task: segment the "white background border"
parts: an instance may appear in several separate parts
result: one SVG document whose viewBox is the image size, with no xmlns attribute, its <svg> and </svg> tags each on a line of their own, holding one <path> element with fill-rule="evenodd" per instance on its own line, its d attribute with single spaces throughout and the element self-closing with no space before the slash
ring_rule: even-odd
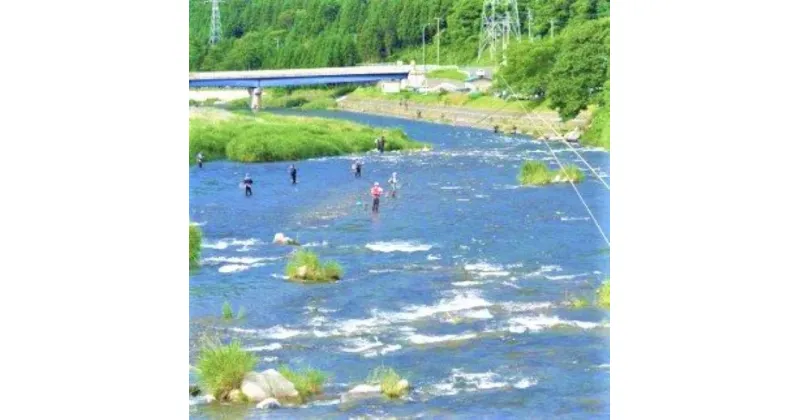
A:
<svg viewBox="0 0 800 420">
<path fill-rule="evenodd" d="M 797 152 L 798 40 L 796 3 L 708 1 L 633 2 L 619 0 L 612 6 L 612 236 L 612 414 L 614 418 L 787 418 L 796 416 L 797 341 L 798 221 L 796 166 Z M 188 206 L 186 75 L 188 52 L 188 10 L 186 2 L 84 2 L 9 2 L 3 5 L 2 114 L 2 271 L 2 368 L 3 418 L 62 417 L 75 413 L 82 418 L 181 418 L 187 415 L 188 347 L 188 277 L 186 265 Z"/>
</svg>

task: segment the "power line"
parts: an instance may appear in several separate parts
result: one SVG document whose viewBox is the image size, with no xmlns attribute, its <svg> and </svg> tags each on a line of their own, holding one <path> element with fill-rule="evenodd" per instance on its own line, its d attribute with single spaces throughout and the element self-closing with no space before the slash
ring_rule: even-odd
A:
<svg viewBox="0 0 800 420">
<path fill-rule="evenodd" d="M 597 178 L 610 192 L 610 187 L 605 181 L 583 157 L 565 138 L 565 135 L 563 135 L 550 124 L 550 122 L 537 114 L 535 114 L 538 118 L 546 124 L 557 136 L 561 138 L 564 143 L 571 149 L 586 166 Z M 502 75 L 498 74 L 498 78 L 499 76 L 507 86 L 511 89 L 510 85 L 507 82 Z"/>
<path fill-rule="evenodd" d="M 591 210 L 588 206 L 572 180 L 567 176 L 567 181 L 569 182 L 597 228 L 599 232 L 609 247 L 610 247 L 610 242 Z M 543 141 L 556 161 L 562 172 L 566 174 L 565 168 L 550 146 L 548 141 Z M 502 76 L 498 74 L 511 92 L 516 95 L 513 89 Z M 533 121 L 530 117 L 530 113 L 526 111 L 526 115 L 533 123 Z"/>
</svg>

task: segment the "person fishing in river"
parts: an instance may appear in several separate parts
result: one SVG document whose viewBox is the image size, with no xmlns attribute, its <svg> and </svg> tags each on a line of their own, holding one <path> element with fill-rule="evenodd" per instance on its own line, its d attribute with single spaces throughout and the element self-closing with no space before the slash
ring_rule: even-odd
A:
<svg viewBox="0 0 800 420">
<path fill-rule="evenodd" d="M 251 185 L 252 187 L 253 182 L 252 178 L 249 175 L 247 172 L 242 182 L 243 187 L 244 185 L 245 191 L 245 195 L 249 197 L 250 196 L 252 195 L 252 190 Z"/>
<path fill-rule="evenodd" d="M 380 137 L 375 140 L 376 147 L 377 149 L 380 153 L 384 153 L 386 140 L 384 135 L 381 135 Z"/>
<path fill-rule="evenodd" d="M 399 182 L 397 178 L 397 172 L 393 172 L 391 177 L 388 181 L 389 186 L 390 184 L 391 193 L 391 197 L 394 198 L 396 197 L 397 187 Z"/>
<path fill-rule="evenodd" d="M 352 165 L 352 167 L 351 167 L 354 172 L 356 178 L 360 178 L 361 176 L 363 162 L 359 160 L 356 160 Z"/>
<path fill-rule="evenodd" d="M 373 199 L 372 212 L 376 214 L 379 210 L 379 202 L 380 197 L 383 193 L 383 189 L 380 187 L 378 182 L 375 182 L 373 186 L 370 191 L 371 196 L 372 195 Z"/>
<path fill-rule="evenodd" d="M 203 156 L 202 152 L 198 152 L 196 156 L 196 160 L 200 169 L 201 168 L 203 167 Z"/>
<path fill-rule="evenodd" d="M 296 182 L 297 176 L 297 169 L 293 163 L 291 166 L 290 164 L 289 170 L 290 176 L 292 180 L 292 185 L 296 185 L 298 183 Z"/>
</svg>

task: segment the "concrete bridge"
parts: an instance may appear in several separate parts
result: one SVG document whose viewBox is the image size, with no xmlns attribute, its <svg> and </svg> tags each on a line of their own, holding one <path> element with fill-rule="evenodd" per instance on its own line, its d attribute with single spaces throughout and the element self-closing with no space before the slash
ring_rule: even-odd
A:
<svg viewBox="0 0 800 420">
<path fill-rule="evenodd" d="M 256 109 L 260 107 L 261 89 L 265 87 L 296 86 L 348 83 L 372 83 L 389 80 L 400 82 L 409 79 L 409 75 L 416 73 L 415 65 L 389 65 L 325 68 L 242 71 L 216 72 L 198 72 L 189 74 L 189 88 L 214 87 L 237 88 L 246 88 L 250 94 L 252 107 Z"/>
</svg>

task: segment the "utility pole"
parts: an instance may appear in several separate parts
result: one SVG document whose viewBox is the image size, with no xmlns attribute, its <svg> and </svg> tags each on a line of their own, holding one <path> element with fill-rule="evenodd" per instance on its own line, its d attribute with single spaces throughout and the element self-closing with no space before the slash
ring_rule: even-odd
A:
<svg viewBox="0 0 800 420">
<path fill-rule="evenodd" d="M 427 22 L 426 24 L 422 26 L 422 33 L 423 53 L 423 66 L 424 72 L 427 71 L 426 66 L 426 62 L 425 43 L 425 30 L 428 25 Z"/>
<path fill-rule="evenodd" d="M 219 3 L 224 0 L 208 0 L 211 4 L 211 21 L 210 36 L 209 40 L 210 44 L 215 45 L 221 38 L 221 23 L 219 7 Z"/>
<path fill-rule="evenodd" d="M 436 34 L 437 38 L 437 66 L 441 65 L 440 64 L 440 24 L 441 18 L 438 17 L 434 19 L 437 21 L 437 30 Z"/>
<path fill-rule="evenodd" d="M 550 20 L 550 36 L 552 40 L 554 36 L 554 25 L 555 21 L 552 17 Z"/>
</svg>

